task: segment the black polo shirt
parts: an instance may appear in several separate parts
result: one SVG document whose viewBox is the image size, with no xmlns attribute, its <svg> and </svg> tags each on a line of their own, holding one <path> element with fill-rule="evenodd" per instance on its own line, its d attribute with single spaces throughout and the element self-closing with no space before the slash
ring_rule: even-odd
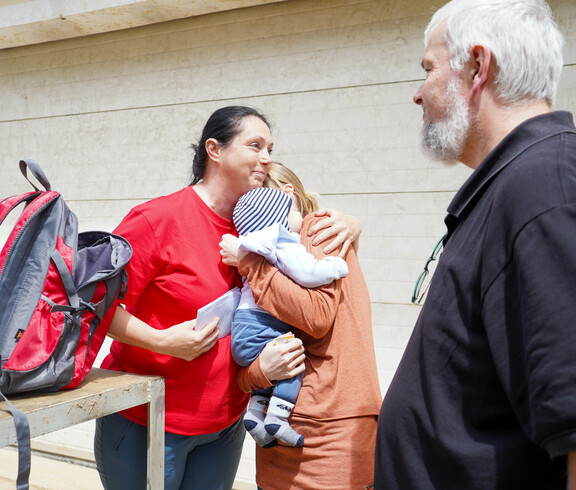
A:
<svg viewBox="0 0 576 490">
<path fill-rule="evenodd" d="M 401 362 L 385 398 L 380 415 L 376 453 L 376 489 L 505 489 L 566 489 L 566 453 L 576 450 L 576 135 L 571 113 L 556 112 L 532 118 L 515 129 L 492 151 L 461 188 L 450 205 L 446 219 L 448 235 L 424 305 Z"/>
</svg>

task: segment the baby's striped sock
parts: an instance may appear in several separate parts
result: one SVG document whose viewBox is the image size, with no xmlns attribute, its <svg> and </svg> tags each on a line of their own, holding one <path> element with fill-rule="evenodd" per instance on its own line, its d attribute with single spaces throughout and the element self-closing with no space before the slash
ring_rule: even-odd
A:
<svg viewBox="0 0 576 490">
<path fill-rule="evenodd" d="M 268 411 L 264 420 L 264 425 L 267 432 L 279 440 L 288 445 L 295 447 L 301 447 L 304 442 L 304 437 L 293 430 L 287 420 L 294 406 L 295 405 L 274 396 L 269 401 Z"/>
<path fill-rule="evenodd" d="M 265 411 L 268 406 L 270 398 L 260 395 L 252 395 L 249 404 L 247 411 L 244 417 L 244 425 L 246 429 L 259 446 L 266 448 L 272 447 L 277 445 L 277 441 L 276 438 L 268 433 L 264 425 Z"/>
</svg>

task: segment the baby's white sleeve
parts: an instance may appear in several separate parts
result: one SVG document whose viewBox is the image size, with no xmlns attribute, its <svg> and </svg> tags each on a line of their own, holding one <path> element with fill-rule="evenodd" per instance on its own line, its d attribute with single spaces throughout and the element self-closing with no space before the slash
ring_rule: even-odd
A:
<svg viewBox="0 0 576 490">
<path fill-rule="evenodd" d="M 348 272 L 348 267 L 346 263 L 342 258 L 329 256 L 319 260 L 309 253 L 302 244 L 288 244 L 290 245 L 277 248 L 276 253 L 277 260 L 275 266 L 285 274 L 299 284 L 308 288 L 314 288 L 328 284 L 335 280 L 347 276 Z"/>
</svg>

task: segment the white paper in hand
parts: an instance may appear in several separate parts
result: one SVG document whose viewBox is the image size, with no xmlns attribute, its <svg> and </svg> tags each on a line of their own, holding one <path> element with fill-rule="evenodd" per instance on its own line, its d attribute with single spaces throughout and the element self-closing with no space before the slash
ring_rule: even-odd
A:
<svg viewBox="0 0 576 490">
<path fill-rule="evenodd" d="M 218 339 L 231 334 L 231 326 L 234 314 L 240 301 L 241 293 L 239 288 L 235 287 L 212 302 L 203 307 L 198 310 L 195 329 L 199 331 L 205 327 L 209 323 L 217 317 L 220 318 L 218 325 L 220 330 Z"/>
</svg>

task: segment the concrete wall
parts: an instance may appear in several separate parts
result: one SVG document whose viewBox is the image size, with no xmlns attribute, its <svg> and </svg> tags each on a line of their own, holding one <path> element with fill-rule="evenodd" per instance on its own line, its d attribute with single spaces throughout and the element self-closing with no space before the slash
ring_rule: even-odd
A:
<svg viewBox="0 0 576 490">
<path fill-rule="evenodd" d="M 422 113 L 411 98 L 423 78 L 420 62 L 423 50 L 422 32 L 438 2 L 431 0 L 293 0 L 102 34 L 0 51 L 0 84 L 2 107 L 0 114 L 0 197 L 30 189 L 18 171 L 17 160 L 28 156 L 40 162 L 54 188 L 62 192 L 84 228 L 111 230 L 133 205 L 185 186 L 191 162 L 190 143 L 195 140 L 211 111 L 226 104 L 255 105 L 272 119 L 276 158 L 296 170 L 309 190 L 319 192 L 322 204 L 358 216 L 364 225 L 359 254 L 370 291 L 380 380 L 385 393 L 420 309 L 410 304 L 413 285 L 429 253 L 444 230 L 443 219 L 447 204 L 470 171 L 462 166 L 448 168 L 424 158 L 416 148 Z M 575 111 L 576 5 L 570 1 L 550 1 L 567 40 L 565 68 L 556 108 Z M 249 440 L 238 479 L 253 483 L 253 445 Z"/>
<path fill-rule="evenodd" d="M 222 1 L 202 0 L 21 0 L 0 0 L 0 49 L 73 38 L 137 27 L 184 18 L 278 2 L 286 0 L 228 0 Z"/>
</svg>

